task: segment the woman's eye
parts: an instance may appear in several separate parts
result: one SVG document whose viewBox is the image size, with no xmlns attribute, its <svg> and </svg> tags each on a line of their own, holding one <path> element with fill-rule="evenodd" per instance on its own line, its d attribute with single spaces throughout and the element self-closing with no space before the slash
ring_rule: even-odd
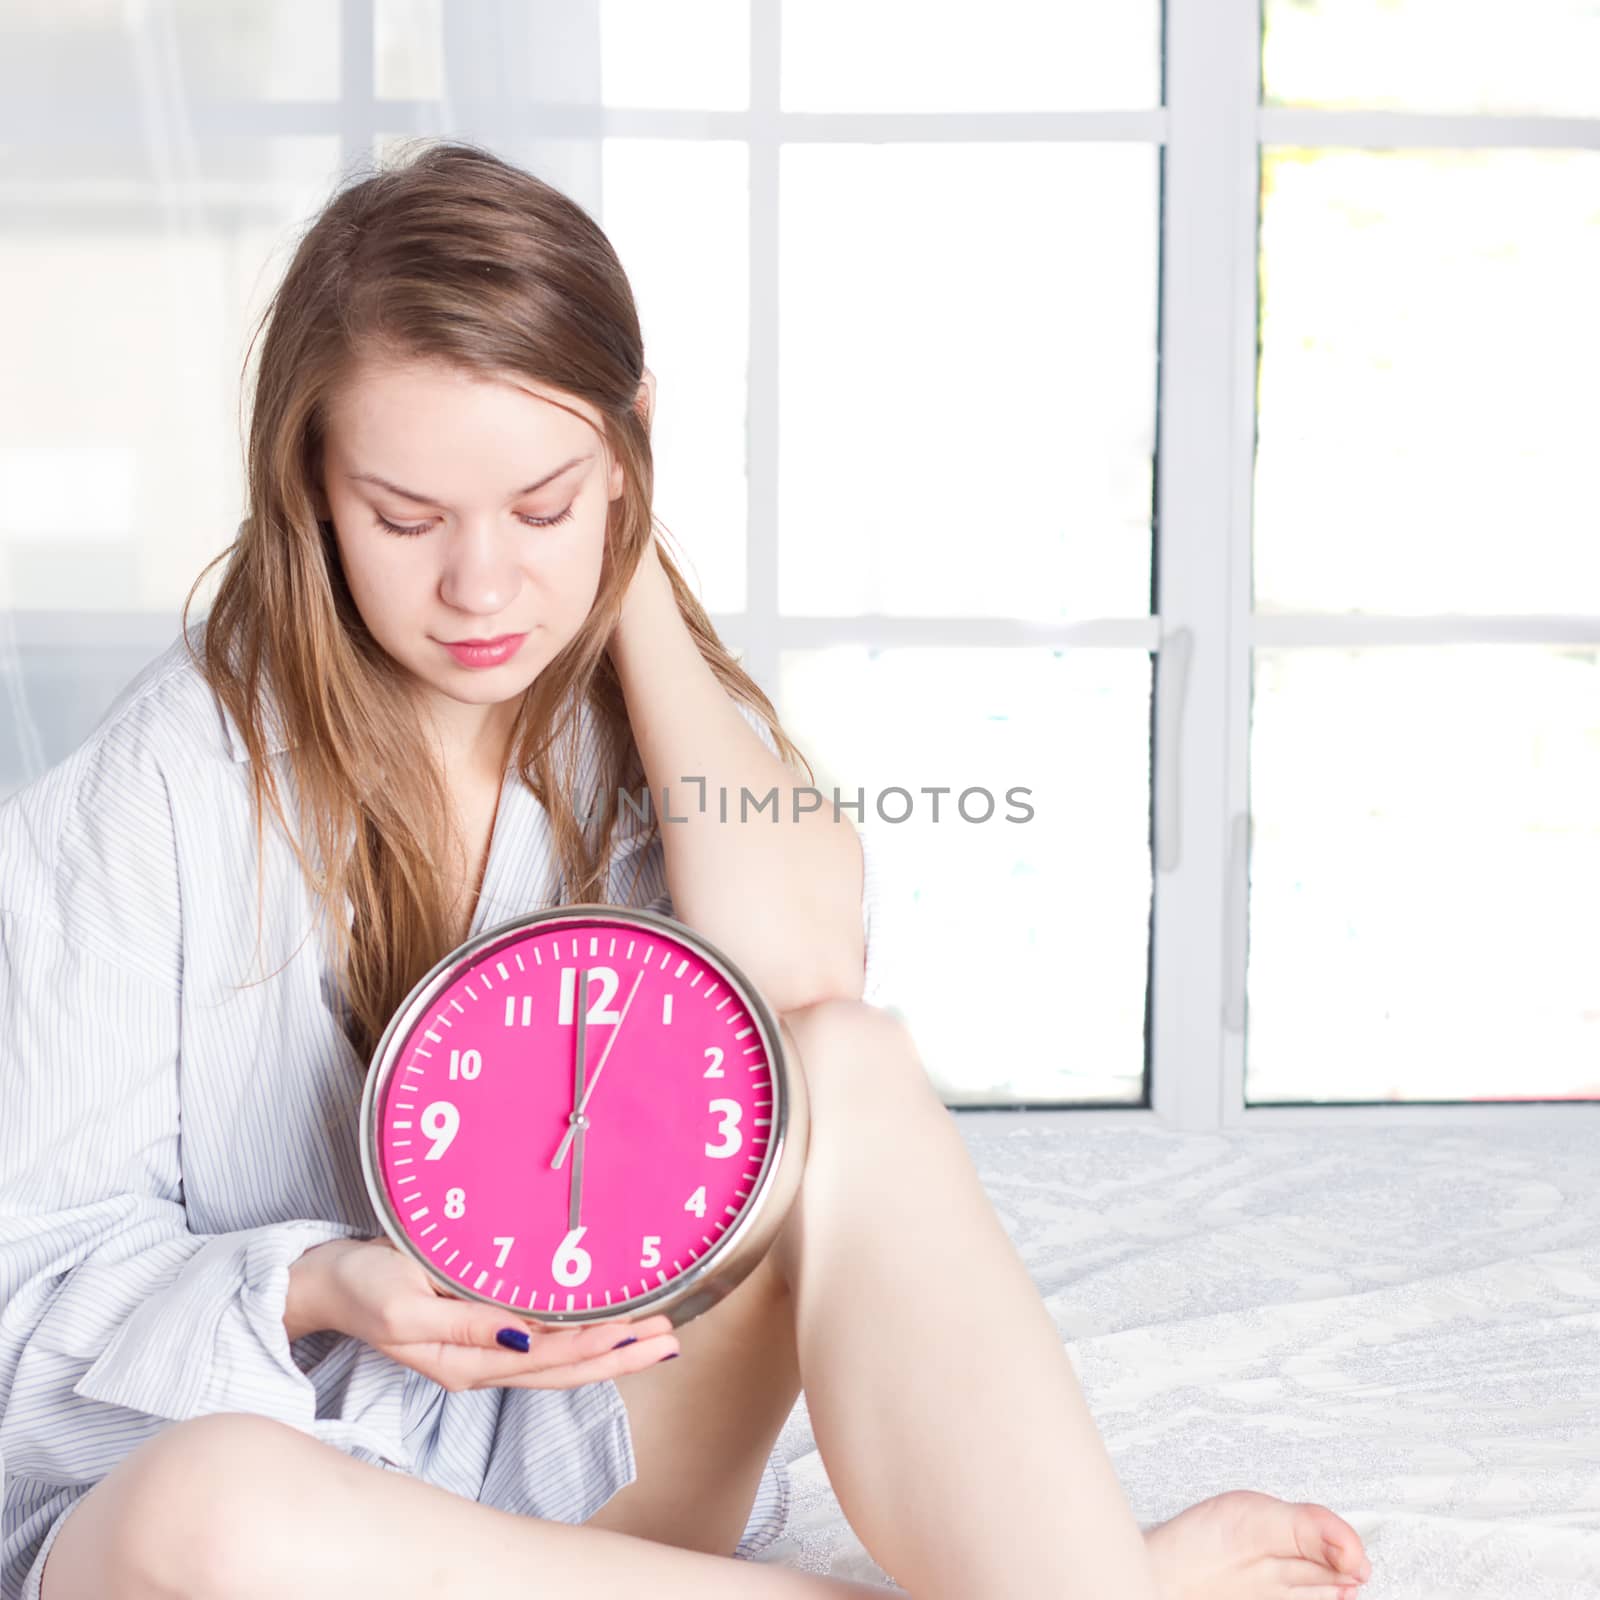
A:
<svg viewBox="0 0 1600 1600">
<path fill-rule="evenodd" d="M 375 512 L 378 525 L 391 533 L 404 536 L 416 536 L 427 532 L 432 524 L 406 525 L 395 523 Z M 520 520 L 529 526 L 548 527 L 567 521 L 573 514 L 575 501 L 559 514 L 548 518 L 538 518 L 518 514 Z"/>
</svg>

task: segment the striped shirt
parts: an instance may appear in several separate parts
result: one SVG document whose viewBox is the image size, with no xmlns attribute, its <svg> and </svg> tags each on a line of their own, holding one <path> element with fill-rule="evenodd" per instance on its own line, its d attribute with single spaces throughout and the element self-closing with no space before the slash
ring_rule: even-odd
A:
<svg viewBox="0 0 1600 1600">
<path fill-rule="evenodd" d="M 276 1418 L 361 1459 L 514 1513 L 580 1524 L 637 1475 L 626 1407 L 612 1379 L 571 1389 L 493 1388 L 453 1392 L 352 1337 L 326 1329 L 289 1342 L 283 1320 L 290 1262 L 327 1239 L 384 1236 L 364 1185 L 358 1145 L 363 1067 L 337 1016 L 328 956 L 310 936 L 316 913 L 292 850 L 267 817 L 261 954 L 256 956 L 256 868 L 247 756 L 237 728 L 186 654 L 181 636 L 135 678 L 75 752 L 0 803 L 0 1469 L 4 1490 L 0 1600 L 35 1600 L 48 1547 L 73 1504 L 121 1459 L 172 1421 L 228 1410 Z M 509 764 L 469 938 L 514 917 L 564 902 L 546 813 Z M 659 835 L 633 890 L 637 843 L 625 839 L 611 861 L 608 900 L 672 913 Z M 781 1534 L 790 1502 L 787 1469 L 774 1449 L 737 1553 L 751 1557 Z M 866 998 L 878 985 L 871 930 L 876 874 L 865 828 Z M 578 792 L 592 793 L 598 764 L 586 711 Z M 280 760 L 278 776 L 293 823 L 292 771 Z M 776 744 L 758 716 L 739 707 L 770 748 Z"/>
</svg>

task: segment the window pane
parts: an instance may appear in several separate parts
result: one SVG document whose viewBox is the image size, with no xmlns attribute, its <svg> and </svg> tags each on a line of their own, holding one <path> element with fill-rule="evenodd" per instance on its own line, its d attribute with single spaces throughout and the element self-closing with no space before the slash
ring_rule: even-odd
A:
<svg viewBox="0 0 1600 1600">
<path fill-rule="evenodd" d="M 109 0 L 10 0 L 0 11 L 0 93 L 34 103 L 44 88 L 84 101 L 125 101 L 136 96 L 200 93 L 207 99 L 272 101 L 336 99 L 339 89 L 339 8 L 322 0 L 181 0 L 134 7 Z M 186 161 L 194 140 L 184 145 Z"/>
<path fill-rule="evenodd" d="M 709 611 L 739 611 L 746 606 L 746 532 L 748 521 L 746 454 L 749 330 L 749 147 L 743 143 L 607 139 L 603 145 L 603 207 L 599 218 L 628 275 L 640 314 L 646 361 L 657 382 L 651 436 L 655 466 L 654 510 L 688 579 Z"/>
<path fill-rule="evenodd" d="M 873 933 L 884 976 L 884 1002 L 898 1007 L 922 1044 L 929 1071 L 949 1104 L 1094 1102 L 1131 1105 L 1142 1098 L 1151 877 L 1149 775 L 1150 656 L 1139 651 L 842 647 L 782 652 L 779 704 L 785 727 L 810 761 L 825 802 L 862 798 L 882 882 L 882 919 Z"/>
<path fill-rule="evenodd" d="M 443 92 L 442 0 L 374 0 L 375 95 L 381 99 L 441 99 Z"/>
<path fill-rule="evenodd" d="M 948 0 L 807 0 L 782 7 L 782 107 L 788 111 L 990 111 L 1144 108 L 1159 105 L 1161 92 L 1161 6 L 1157 0 L 990 0 L 980 10 Z"/>
<path fill-rule="evenodd" d="M 603 104 L 614 107 L 719 110 L 749 109 L 749 0 L 622 0 L 600 0 L 600 21 Z"/>
<path fill-rule="evenodd" d="M 1277 149 L 1263 152 L 1260 400 L 1255 495 L 1255 598 L 1261 611 L 1600 613 L 1600 503 L 1593 491 L 1593 452 L 1600 429 L 1600 152 L 1502 150 L 1389 152 Z"/>
<path fill-rule="evenodd" d="M 0 554 L 8 584 L 2 602 L 24 610 L 139 611 L 175 615 L 199 570 L 233 540 L 245 498 L 239 437 L 240 363 L 252 326 L 285 266 L 299 226 L 327 197 L 340 161 L 336 137 L 210 136 L 196 144 L 182 172 L 153 172 L 146 149 L 123 144 L 30 146 L 0 181 L 7 230 L 0 284 L 0 348 L 27 383 L 0 386 Z M 95 492 L 60 499 L 65 482 L 89 484 Z"/>
<path fill-rule="evenodd" d="M 1156 363 L 1158 172 L 1154 147 L 1044 144 L 787 146 L 781 151 L 780 336 L 780 591 L 784 610 L 804 614 L 1012 616 L 1042 620 L 1149 614 Z"/>
<path fill-rule="evenodd" d="M 1513 645 L 1257 651 L 1253 724 L 1246 1102 L 1600 1097 L 1600 672 L 1600 650 Z"/>
<path fill-rule="evenodd" d="M 1593 0 L 1264 0 L 1263 95 L 1265 104 L 1451 112 L 1537 113 L 1583 116 L 1600 115 L 1600 6 Z"/>
</svg>

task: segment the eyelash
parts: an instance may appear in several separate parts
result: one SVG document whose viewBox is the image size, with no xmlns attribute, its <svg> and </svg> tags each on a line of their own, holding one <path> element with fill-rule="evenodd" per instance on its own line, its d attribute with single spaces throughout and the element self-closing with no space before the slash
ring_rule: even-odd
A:
<svg viewBox="0 0 1600 1600">
<path fill-rule="evenodd" d="M 419 536 L 428 531 L 428 524 L 413 526 L 400 525 L 392 522 L 378 513 L 374 513 L 379 525 L 393 534 L 404 536 Z M 575 502 L 558 515 L 548 518 L 535 518 L 517 514 L 526 525 L 543 528 L 551 527 L 568 520 L 572 517 Z"/>
</svg>

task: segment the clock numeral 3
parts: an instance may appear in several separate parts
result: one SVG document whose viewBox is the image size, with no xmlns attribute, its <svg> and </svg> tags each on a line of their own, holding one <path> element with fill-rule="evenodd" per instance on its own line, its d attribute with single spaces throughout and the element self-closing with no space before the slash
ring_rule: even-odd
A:
<svg viewBox="0 0 1600 1600">
<path fill-rule="evenodd" d="M 705 1154 L 711 1157 L 726 1158 L 735 1155 L 742 1147 L 742 1138 L 738 1128 L 743 1108 L 739 1101 L 729 1098 L 718 1098 L 710 1101 L 708 1111 L 721 1116 L 722 1120 L 719 1132 L 731 1141 L 722 1145 L 705 1144 Z"/>
</svg>

